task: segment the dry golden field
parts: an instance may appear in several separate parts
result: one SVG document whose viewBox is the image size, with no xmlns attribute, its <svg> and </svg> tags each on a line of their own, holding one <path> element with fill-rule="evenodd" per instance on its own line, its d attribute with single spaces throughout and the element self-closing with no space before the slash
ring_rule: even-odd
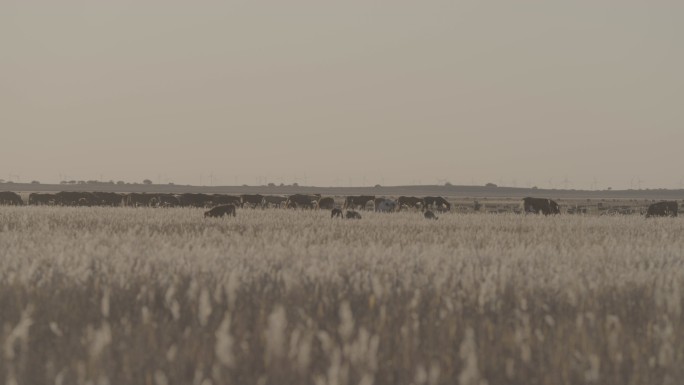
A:
<svg viewBox="0 0 684 385">
<path fill-rule="evenodd" d="M 236 218 L 206 220 L 199 209 L 0 207 L 0 382 L 7 384 L 300 384 L 333 385 L 362 384 L 558 385 L 563 384 L 641 385 L 684 384 L 684 220 L 675 218 L 645 219 L 637 215 L 619 216 L 566 215 L 547 217 L 504 214 L 443 214 L 438 221 L 427 221 L 417 212 L 387 214 L 363 213 L 362 221 L 331 220 L 327 211 L 239 210 Z"/>
</svg>

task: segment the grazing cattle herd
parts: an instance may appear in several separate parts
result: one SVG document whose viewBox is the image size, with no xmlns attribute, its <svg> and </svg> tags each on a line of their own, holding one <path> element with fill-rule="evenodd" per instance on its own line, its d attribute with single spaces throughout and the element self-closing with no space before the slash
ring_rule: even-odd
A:
<svg viewBox="0 0 684 385">
<path fill-rule="evenodd" d="M 345 197 L 342 205 L 336 204 L 334 197 L 323 197 L 319 194 L 295 194 L 288 196 L 252 194 L 235 195 L 192 193 L 173 194 L 169 193 L 124 193 L 102 192 L 73 192 L 65 191 L 54 193 L 30 193 L 26 204 L 18 193 L 6 191 L 0 193 L 0 205 L 21 206 L 27 204 L 31 206 L 89 206 L 170 208 L 179 207 L 211 208 L 204 217 L 236 216 L 236 208 L 278 208 L 331 210 L 331 218 L 361 219 L 361 215 L 356 210 L 368 210 L 371 205 L 375 212 L 388 213 L 406 210 L 418 210 L 424 213 L 424 217 L 431 220 L 438 219 L 434 212 L 449 212 L 453 207 L 444 197 L 431 197 L 400 196 L 395 199 L 365 195 Z M 526 197 L 521 200 L 520 207 L 522 213 L 529 214 L 554 215 L 562 213 L 559 204 L 552 199 Z M 678 217 L 678 203 L 674 201 L 662 201 L 649 205 L 645 213 L 645 217 Z M 587 213 L 568 207 L 566 213 Z"/>
</svg>

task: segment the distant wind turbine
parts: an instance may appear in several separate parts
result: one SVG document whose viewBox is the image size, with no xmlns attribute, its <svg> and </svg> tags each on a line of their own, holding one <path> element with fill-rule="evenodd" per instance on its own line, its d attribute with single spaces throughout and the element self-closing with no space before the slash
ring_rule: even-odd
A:
<svg viewBox="0 0 684 385">
<path fill-rule="evenodd" d="M 568 180 L 567 176 L 565 176 L 565 177 L 562 183 L 563 183 L 564 189 L 567 190 L 569 185 L 572 183 Z"/>
</svg>

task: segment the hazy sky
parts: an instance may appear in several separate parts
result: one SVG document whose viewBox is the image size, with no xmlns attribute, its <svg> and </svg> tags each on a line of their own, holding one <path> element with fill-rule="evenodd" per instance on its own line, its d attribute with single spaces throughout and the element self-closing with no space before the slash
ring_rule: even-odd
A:
<svg viewBox="0 0 684 385">
<path fill-rule="evenodd" d="M 3 0 L 0 6 L 0 179 L 55 182 L 61 178 L 173 182 L 186 184 L 303 183 L 322 186 L 423 183 L 530 185 L 583 188 L 600 187 L 679 187 L 684 174 L 684 2 L 679 0 L 467 1 L 285 1 L 269 2 L 245 1 Z"/>
</svg>

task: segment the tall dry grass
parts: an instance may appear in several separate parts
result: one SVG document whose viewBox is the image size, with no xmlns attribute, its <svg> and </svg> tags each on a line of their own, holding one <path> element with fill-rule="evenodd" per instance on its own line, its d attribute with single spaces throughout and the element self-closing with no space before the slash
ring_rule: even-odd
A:
<svg viewBox="0 0 684 385">
<path fill-rule="evenodd" d="M 684 333 L 682 312 L 684 288 L 684 220 L 667 218 L 648 220 L 638 217 L 475 215 L 444 215 L 437 221 L 425 221 L 419 213 L 383 214 L 365 213 L 362 221 L 331 220 L 326 212 L 266 210 L 239 210 L 237 218 L 207 221 L 197 209 L 2 208 L 0 214 L 0 380 L 7 384 L 429 384 L 681 384 L 684 380 Z"/>
</svg>

